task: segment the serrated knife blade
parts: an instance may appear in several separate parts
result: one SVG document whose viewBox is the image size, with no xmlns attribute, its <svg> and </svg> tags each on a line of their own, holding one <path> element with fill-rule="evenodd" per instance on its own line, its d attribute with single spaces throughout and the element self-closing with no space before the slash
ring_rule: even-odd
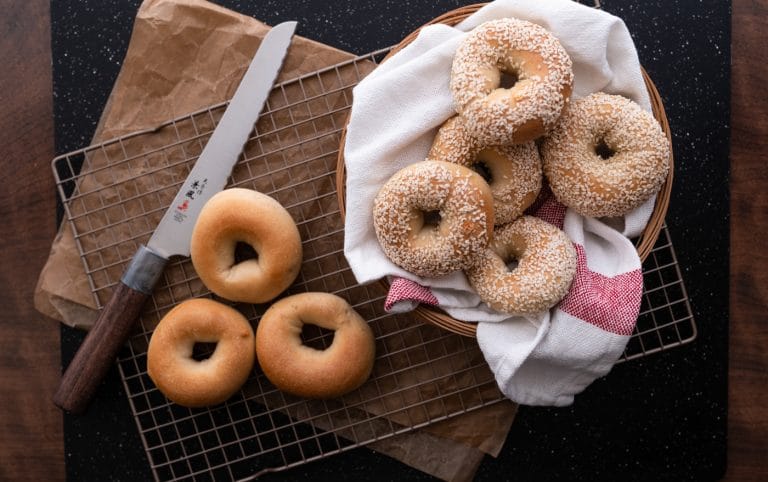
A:
<svg viewBox="0 0 768 482">
<path fill-rule="evenodd" d="M 148 248 L 166 258 L 175 255 L 189 256 L 192 229 L 203 205 L 212 196 L 223 189 L 266 100 L 276 77 L 296 26 L 296 22 L 285 22 L 274 27 L 264 39 L 227 108 L 188 176 L 148 242 Z"/>
<path fill-rule="evenodd" d="M 258 118 L 281 67 L 298 22 L 284 22 L 272 28 L 262 41 L 223 115 L 192 169 L 146 245 L 140 246 L 104 308 L 67 368 L 53 399 L 54 404 L 67 411 L 77 413 L 85 410 L 96 389 L 127 339 L 133 325 L 146 299 L 151 293 L 170 257 L 176 255 L 189 256 L 192 230 L 203 205 L 215 194 L 223 189 Z"/>
</svg>

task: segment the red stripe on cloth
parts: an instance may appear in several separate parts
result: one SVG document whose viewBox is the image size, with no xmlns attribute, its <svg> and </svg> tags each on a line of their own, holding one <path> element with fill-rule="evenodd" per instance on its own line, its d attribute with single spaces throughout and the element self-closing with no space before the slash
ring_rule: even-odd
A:
<svg viewBox="0 0 768 482">
<path fill-rule="evenodd" d="M 612 277 L 608 277 L 588 269 L 586 256 L 583 246 L 574 243 L 578 257 L 576 274 L 568 293 L 559 304 L 559 309 L 573 316 L 596 326 L 605 331 L 620 335 L 631 335 L 638 317 L 641 302 L 643 277 L 640 269 L 635 270 Z"/>
<path fill-rule="evenodd" d="M 560 229 L 563 229 L 564 218 L 567 207 L 559 202 L 552 193 L 548 186 L 544 185 L 541 190 L 535 202 L 527 209 L 525 214 L 538 217 L 547 222 L 556 226 Z"/>
<path fill-rule="evenodd" d="M 385 302 L 384 307 L 386 311 L 390 311 L 393 305 L 399 302 L 408 300 L 435 306 L 438 305 L 438 301 L 429 288 L 410 280 L 397 277 L 392 280 Z"/>
</svg>

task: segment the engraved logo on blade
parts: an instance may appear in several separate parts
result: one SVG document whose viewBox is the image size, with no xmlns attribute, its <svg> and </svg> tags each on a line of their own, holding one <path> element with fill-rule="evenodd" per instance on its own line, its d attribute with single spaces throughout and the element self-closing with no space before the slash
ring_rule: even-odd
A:
<svg viewBox="0 0 768 482">
<path fill-rule="evenodd" d="M 190 206 L 190 202 L 195 200 L 196 197 L 202 195 L 206 186 L 207 186 L 208 179 L 206 178 L 202 180 L 197 179 L 193 179 L 189 187 L 185 192 L 183 201 L 175 207 L 175 211 L 173 217 L 175 221 L 181 223 L 188 217 L 186 213 Z"/>
</svg>

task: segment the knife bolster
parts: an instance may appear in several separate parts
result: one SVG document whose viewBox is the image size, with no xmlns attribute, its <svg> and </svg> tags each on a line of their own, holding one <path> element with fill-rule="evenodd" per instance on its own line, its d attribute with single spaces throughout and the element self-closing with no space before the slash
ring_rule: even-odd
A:
<svg viewBox="0 0 768 482">
<path fill-rule="evenodd" d="M 149 248 L 141 244 L 131 262 L 123 274 L 121 281 L 129 287 L 135 290 L 148 295 L 152 293 L 154 287 L 162 273 L 167 262 L 165 258 L 155 253 Z"/>
</svg>

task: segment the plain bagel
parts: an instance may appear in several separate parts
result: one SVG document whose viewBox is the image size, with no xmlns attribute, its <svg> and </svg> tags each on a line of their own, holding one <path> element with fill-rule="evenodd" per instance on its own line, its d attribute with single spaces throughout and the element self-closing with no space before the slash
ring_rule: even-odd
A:
<svg viewBox="0 0 768 482">
<path fill-rule="evenodd" d="M 267 378 L 279 389 L 302 397 L 325 399 L 338 397 L 358 387 L 368 379 L 372 370 L 375 353 L 374 336 L 369 326 L 345 300 L 329 293 L 309 292 L 286 297 L 273 304 L 264 314 L 258 324 L 256 334 L 256 352 L 259 363 Z M 334 331 L 333 341 L 326 349 L 320 350 L 304 345 L 301 336 L 303 324 L 310 324 Z"/>
<path fill-rule="evenodd" d="M 147 373 L 158 388 L 167 398 L 180 405 L 191 407 L 199 407 L 219 404 L 231 397 L 246 381 L 254 365 L 253 331 L 247 319 L 235 309 L 210 299 L 191 299 L 182 302 L 165 315 L 155 329 L 151 337 L 147 354 Z M 209 357 L 199 361 L 193 358 L 195 343 L 215 343 L 215 348 Z"/>
<path fill-rule="evenodd" d="M 204 205 L 193 231 L 191 242 L 191 257 L 195 270 L 206 287 L 223 298 L 233 301 L 253 303 L 262 303 L 273 299 L 288 287 L 297 277 L 302 261 L 302 246 L 299 232 L 291 215 L 273 198 L 253 190 L 238 188 L 232 188 L 217 193 Z M 235 263 L 235 251 L 238 241 L 250 245 L 257 254 L 257 258 Z"/>
</svg>

